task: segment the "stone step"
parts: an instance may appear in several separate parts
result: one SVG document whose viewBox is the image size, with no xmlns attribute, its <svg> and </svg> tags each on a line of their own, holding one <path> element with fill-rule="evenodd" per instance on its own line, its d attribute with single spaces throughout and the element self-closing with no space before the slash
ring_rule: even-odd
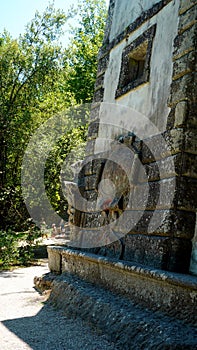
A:
<svg viewBox="0 0 197 350">
<path fill-rule="evenodd" d="M 197 330 L 194 325 L 189 324 L 182 320 L 178 320 L 179 316 L 177 312 L 177 318 L 167 315 L 159 309 L 155 311 L 145 308 L 121 295 L 115 294 L 110 291 L 83 280 L 76 276 L 68 273 L 64 273 L 58 276 L 50 273 L 42 277 L 43 285 L 46 281 L 50 281 L 51 291 L 49 302 L 63 311 L 66 316 L 73 318 L 79 317 L 108 336 L 110 341 L 112 341 L 116 344 L 117 348 L 122 350 L 153 349 L 161 350 L 168 349 L 197 349 Z"/>
<path fill-rule="evenodd" d="M 195 276 L 171 272 L 152 268 L 132 262 L 102 256 L 74 249 L 64 247 L 48 246 L 49 268 L 51 272 L 64 273 L 69 273 L 77 276 L 86 281 L 102 287 L 129 299 L 145 308 L 147 307 L 155 311 L 159 310 L 172 317 L 179 315 L 179 319 L 197 325 L 197 279 Z"/>
</svg>

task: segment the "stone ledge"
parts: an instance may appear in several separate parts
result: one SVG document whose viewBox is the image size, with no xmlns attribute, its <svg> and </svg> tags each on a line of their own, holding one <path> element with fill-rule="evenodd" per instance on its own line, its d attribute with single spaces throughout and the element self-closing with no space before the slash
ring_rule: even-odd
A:
<svg viewBox="0 0 197 350">
<path fill-rule="evenodd" d="M 155 310 L 159 309 L 168 313 L 174 312 L 179 313 L 179 317 L 183 319 L 190 319 L 190 322 L 196 323 L 195 312 L 197 308 L 197 278 L 193 276 L 168 272 L 156 269 L 146 267 L 142 265 L 110 258 L 107 258 L 93 254 L 83 252 L 72 249 L 60 247 L 48 247 L 49 261 L 49 267 L 52 272 L 67 273 L 73 274 L 87 281 L 104 287 L 116 293 L 126 296 L 133 301 L 151 309 Z M 59 255 L 61 262 L 59 267 L 52 265 L 53 255 Z"/>
<path fill-rule="evenodd" d="M 84 252 L 65 247 L 59 246 L 48 246 L 47 248 L 49 255 L 49 262 L 50 260 L 50 253 L 53 252 L 57 254 L 71 256 L 69 257 L 75 256 L 77 258 L 109 266 L 116 268 L 119 270 L 125 271 L 146 277 L 153 278 L 160 281 L 164 281 L 174 285 L 182 286 L 187 288 L 194 289 L 197 293 L 197 277 L 190 275 L 180 274 L 146 267 L 140 264 L 136 264 L 131 262 L 125 261 L 117 261 L 116 259 L 108 258 L 102 256 L 98 256 L 94 254 Z"/>
</svg>

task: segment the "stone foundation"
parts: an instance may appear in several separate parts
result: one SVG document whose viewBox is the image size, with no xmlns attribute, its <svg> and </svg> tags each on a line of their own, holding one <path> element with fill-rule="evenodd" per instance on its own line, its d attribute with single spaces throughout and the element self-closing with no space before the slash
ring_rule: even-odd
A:
<svg viewBox="0 0 197 350">
<path fill-rule="evenodd" d="M 151 269 L 141 265 L 113 259 L 62 247 L 48 247 L 49 263 L 50 272 L 55 272 L 61 274 L 72 274 L 77 276 L 86 281 L 93 283 L 98 286 L 101 286 L 118 294 L 127 297 L 134 302 L 153 310 L 160 310 L 171 315 L 178 315 L 180 319 L 189 320 L 189 322 L 196 323 L 197 299 L 197 281 L 195 277 L 181 274 L 167 272 L 155 269 Z"/>
</svg>

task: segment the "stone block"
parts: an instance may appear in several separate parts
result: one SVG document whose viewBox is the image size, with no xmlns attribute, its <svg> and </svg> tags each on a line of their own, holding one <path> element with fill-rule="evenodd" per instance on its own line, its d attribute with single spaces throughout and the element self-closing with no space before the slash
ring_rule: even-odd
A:
<svg viewBox="0 0 197 350">
<path fill-rule="evenodd" d="M 80 224 L 82 219 L 82 215 L 84 214 L 80 213 L 82 212 L 76 209 L 72 208 L 69 211 L 69 220 L 70 224 L 75 224 L 73 225 L 79 226 Z"/>
<path fill-rule="evenodd" d="M 103 226 L 103 217 L 100 215 L 95 213 L 94 215 L 89 213 L 85 213 L 84 216 L 84 220 L 83 224 L 83 228 L 76 228 L 74 233 L 71 237 L 69 244 L 70 247 L 75 247 L 79 249 L 86 250 L 97 251 L 98 248 L 112 243 L 113 242 L 117 241 L 117 235 L 112 232 L 111 231 L 108 235 L 107 228 Z"/>
<path fill-rule="evenodd" d="M 96 102 L 101 102 L 103 101 L 104 93 L 104 89 L 105 88 L 101 87 L 99 89 L 95 91 L 93 101 Z"/>
<path fill-rule="evenodd" d="M 183 76 L 180 78 L 172 82 L 171 89 L 171 95 L 167 104 L 171 107 L 175 106 L 179 102 L 186 100 L 193 102 L 196 102 L 196 77 L 196 73 L 194 72 Z"/>
<path fill-rule="evenodd" d="M 183 151 L 184 149 L 184 143 L 185 137 L 183 128 L 177 128 L 168 131 L 164 133 L 164 135 L 166 142 L 167 143 L 170 155 L 174 155 Z"/>
<path fill-rule="evenodd" d="M 187 101 L 181 101 L 176 105 L 175 112 L 175 116 L 174 127 L 179 127 L 184 125 L 186 121 L 188 110 L 188 105 Z"/>
<path fill-rule="evenodd" d="M 61 258 L 62 260 L 61 253 L 61 248 L 49 246 L 47 248 L 48 253 L 49 269 L 52 272 L 61 273 Z"/>
<path fill-rule="evenodd" d="M 180 14 L 184 13 L 185 12 L 189 9 L 193 7 L 196 3 L 196 0 L 180 0 Z"/>
<path fill-rule="evenodd" d="M 149 211 L 139 210 L 134 210 L 126 209 L 123 214 L 120 216 L 118 224 L 116 228 L 122 233 L 122 237 L 131 232 L 134 233 L 141 231 L 139 232 L 143 234 L 147 232 L 147 228 L 151 218 L 153 214 L 153 211 Z"/>
<path fill-rule="evenodd" d="M 87 279 L 90 273 L 92 277 L 92 283 L 98 283 L 99 279 L 99 265 L 92 259 L 83 259 L 83 257 L 84 253 L 80 252 L 78 252 L 78 255 L 72 254 L 73 253 L 67 254 L 66 251 L 62 251 L 62 272 L 67 272 L 77 274 L 78 274 L 80 270 L 80 276 L 85 279 Z"/>
<path fill-rule="evenodd" d="M 99 75 L 104 73 L 106 70 L 108 66 L 109 60 L 109 53 L 107 53 L 107 54 L 100 58 L 98 64 L 97 76 L 99 76 Z"/>
<path fill-rule="evenodd" d="M 91 138 L 96 138 L 98 136 L 99 126 L 99 121 L 98 119 L 90 123 L 88 130 L 88 136 L 89 140 Z"/>
<path fill-rule="evenodd" d="M 116 259 L 122 259 L 124 250 L 124 244 L 122 240 L 118 240 L 108 245 L 102 247 L 97 250 L 97 254 L 103 256 Z"/>
<path fill-rule="evenodd" d="M 195 213 L 191 212 L 174 210 L 167 210 L 143 211 L 136 213 L 135 211 L 131 211 L 127 210 L 122 228 L 122 232 L 135 234 L 150 235 L 155 235 L 173 237 L 189 239 L 193 238 L 195 226 Z"/>
<path fill-rule="evenodd" d="M 182 156 L 182 162 L 180 163 L 177 162 L 177 168 L 179 163 L 180 165 L 181 163 L 181 175 L 197 179 L 197 154 L 193 154 L 185 153 Z"/>
<path fill-rule="evenodd" d="M 180 238 L 184 238 L 189 240 L 193 239 L 193 238 L 195 231 L 195 212 L 194 212 L 175 210 L 176 211 L 171 211 L 169 214 L 169 219 L 168 219 L 171 223 L 171 231 L 174 237 Z"/>
<path fill-rule="evenodd" d="M 138 183 L 149 182 L 176 176 L 181 173 L 180 172 L 180 168 L 181 154 L 177 154 L 177 155 L 167 157 L 161 160 L 151 163 L 142 165 L 139 169 L 138 176 Z"/>
<path fill-rule="evenodd" d="M 124 214 L 124 220 L 120 221 L 120 225 L 121 232 L 125 235 L 128 233 L 146 235 L 155 235 L 173 237 L 189 239 L 193 238 L 195 226 L 195 213 L 193 212 L 184 211 L 173 209 L 175 210 L 157 210 L 153 211 L 149 210 L 143 211 L 137 211 L 127 210 Z"/>
<path fill-rule="evenodd" d="M 87 140 L 86 149 L 86 156 L 93 155 L 94 153 L 95 140 L 89 140 L 88 142 Z"/>
<path fill-rule="evenodd" d="M 96 103 L 98 104 L 92 104 L 90 114 L 90 118 L 91 120 L 95 120 L 99 119 L 100 113 L 100 103 Z"/>
<path fill-rule="evenodd" d="M 174 198 L 176 187 L 176 178 L 165 179 L 160 181 L 161 182 L 155 181 L 144 184 L 142 184 L 135 186 L 132 195 L 130 199 L 130 207 L 133 210 L 146 210 L 165 209 L 169 209 L 174 207 Z"/>
<path fill-rule="evenodd" d="M 125 239 L 125 247 L 124 260 L 131 261 L 137 263 L 143 264 L 147 266 L 169 271 L 174 271 L 182 273 L 187 273 L 189 269 L 191 250 L 191 241 L 187 240 L 172 238 L 167 238 L 156 236 L 152 237 L 143 235 L 134 235 L 128 234 Z"/>
<path fill-rule="evenodd" d="M 168 250 L 169 256 L 167 266 L 167 270 L 170 271 L 175 271 L 181 273 L 188 273 L 189 271 L 190 262 L 192 247 L 192 242 L 189 240 L 174 238 L 175 239 L 170 239 L 168 242 Z"/>
<path fill-rule="evenodd" d="M 166 136 L 168 134 L 164 133 L 162 134 L 158 134 L 146 139 L 144 139 L 141 145 L 141 160 L 143 164 L 152 163 L 163 158 L 171 155 L 171 144 Z"/>
<path fill-rule="evenodd" d="M 138 174 L 138 183 L 145 183 L 168 178 L 178 176 L 185 176 L 193 178 L 197 178 L 197 154 L 186 153 L 192 149 L 194 153 L 195 149 L 195 139 L 193 142 L 185 145 L 188 145 L 184 152 L 181 152 L 153 163 L 147 164 L 140 167 Z"/>
<path fill-rule="evenodd" d="M 195 226 L 195 213 L 191 212 L 176 210 L 157 210 L 152 213 L 152 217 L 150 216 L 149 220 L 147 220 L 147 231 L 151 235 L 159 235 L 180 238 L 188 239 L 192 239 L 194 234 Z M 143 216 L 145 220 L 148 213 L 146 211 Z M 140 221 L 137 225 L 140 226 Z"/>
<path fill-rule="evenodd" d="M 185 135 L 185 148 L 184 150 L 189 153 L 196 155 L 197 153 L 197 134 L 195 130 L 190 130 L 192 131 L 187 131 Z"/>
<path fill-rule="evenodd" d="M 197 180 L 193 179 L 181 177 L 177 178 L 176 185 L 176 189 L 174 202 L 177 208 L 181 210 L 192 211 L 190 212 L 195 212 L 197 207 L 197 195 L 196 197 L 197 189 Z"/>
<path fill-rule="evenodd" d="M 98 228 L 102 226 L 104 222 L 103 217 L 102 217 L 100 212 L 96 212 L 94 213 L 84 213 L 84 217 L 83 226 L 85 228 L 90 228 L 94 229 Z"/>
<path fill-rule="evenodd" d="M 187 125 L 186 123 L 187 130 L 192 130 L 197 129 L 197 115 L 196 117 L 197 104 L 196 102 L 192 102 L 194 103 L 188 101 L 189 103 L 188 102 L 188 107 L 189 113 L 188 111 Z"/>
<path fill-rule="evenodd" d="M 77 175 L 75 179 L 76 179 L 76 182 L 78 187 L 80 191 L 80 193 L 83 193 L 85 189 L 85 180 L 84 167 L 82 167 L 82 168 Z"/>
<path fill-rule="evenodd" d="M 190 27 L 196 22 L 197 6 L 195 3 L 196 1 L 192 4 L 190 4 L 192 7 L 186 11 L 181 14 L 179 21 L 179 33 L 181 33 L 186 30 Z M 189 5 L 189 1 L 187 1 L 187 6 Z M 185 8 L 187 8 L 186 5 Z M 183 9 L 184 11 L 184 8 Z"/>
<path fill-rule="evenodd" d="M 84 196 L 87 200 L 88 201 L 96 201 L 97 199 L 98 194 L 97 191 L 93 190 L 89 190 L 91 191 L 85 191 Z"/>
<path fill-rule="evenodd" d="M 127 160 L 127 163 L 123 161 L 127 159 L 122 159 L 120 161 L 121 163 L 119 164 L 116 162 L 109 160 L 106 161 L 103 171 L 102 176 L 103 185 L 102 186 L 102 190 L 100 191 L 103 195 L 105 198 L 105 193 L 107 196 L 107 193 L 112 193 L 112 196 L 116 195 L 117 196 L 121 196 L 121 194 L 125 193 L 128 191 L 129 187 L 129 180 L 127 175 L 123 168 L 121 166 L 122 164 L 128 167 L 128 171 L 129 169 L 131 172 L 132 164 L 126 164 L 130 162 Z M 110 190 L 107 184 L 111 185 Z"/>
<path fill-rule="evenodd" d="M 104 86 L 104 80 L 105 74 L 104 73 L 100 75 L 99 75 L 96 80 L 95 86 L 95 90 L 97 90 L 99 88 Z"/>
<path fill-rule="evenodd" d="M 96 188 L 97 184 L 97 179 L 96 175 L 89 175 L 91 176 L 86 176 L 85 179 L 85 190 L 94 190 Z"/>
<path fill-rule="evenodd" d="M 187 30 L 182 33 L 182 34 L 176 36 L 174 43 L 175 50 L 174 48 L 174 59 L 176 59 L 191 51 L 195 50 L 196 24 L 195 24 Z"/>
<path fill-rule="evenodd" d="M 174 125 L 175 115 L 175 106 L 171 108 L 167 118 L 166 129 L 167 131 L 173 129 Z"/>
<path fill-rule="evenodd" d="M 93 174 L 92 163 L 92 157 L 87 157 L 84 162 L 83 167 L 83 177 L 84 175 L 86 176 L 91 175 Z"/>
<path fill-rule="evenodd" d="M 173 80 L 177 80 L 178 79 L 182 76 L 192 72 L 193 71 L 195 71 L 196 63 L 196 54 L 194 50 L 186 55 L 183 56 L 174 61 L 173 70 Z"/>
<path fill-rule="evenodd" d="M 102 171 L 104 168 L 106 161 L 106 159 L 104 158 L 94 158 L 92 163 L 93 167 L 93 173 L 97 174 L 99 170 L 100 172 L 100 169 L 102 174 Z"/>
</svg>

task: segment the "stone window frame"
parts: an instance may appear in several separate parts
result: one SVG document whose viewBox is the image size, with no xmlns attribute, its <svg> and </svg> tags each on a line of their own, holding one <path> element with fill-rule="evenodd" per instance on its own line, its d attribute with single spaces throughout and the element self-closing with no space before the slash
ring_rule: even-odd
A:
<svg viewBox="0 0 197 350">
<path fill-rule="evenodd" d="M 127 93 L 133 89 L 143 84 L 148 82 L 150 77 L 150 64 L 152 51 L 153 41 L 156 31 L 156 24 L 152 26 L 125 48 L 122 53 L 121 71 L 120 72 L 119 81 L 115 96 L 116 99 Z M 142 44 L 146 42 L 147 42 L 146 56 L 144 64 L 143 74 L 132 81 L 131 80 L 128 84 L 126 77 L 128 76 L 130 57 L 135 50 L 139 47 L 144 45 Z"/>
</svg>

